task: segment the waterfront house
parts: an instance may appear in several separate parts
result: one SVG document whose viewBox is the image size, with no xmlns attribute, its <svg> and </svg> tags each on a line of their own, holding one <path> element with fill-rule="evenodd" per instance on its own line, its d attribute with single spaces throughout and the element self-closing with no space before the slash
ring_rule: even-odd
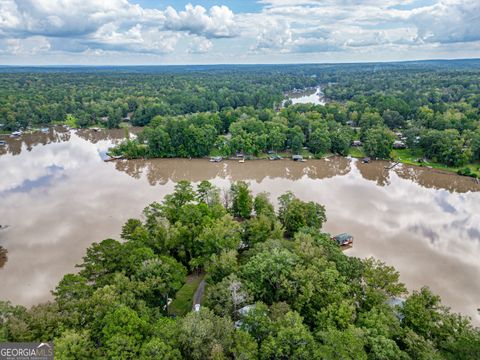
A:
<svg viewBox="0 0 480 360">
<path fill-rule="evenodd" d="M 300 155 L 292 155 L 292 160 L 295 161 L 303 161 L 303 157 Z"/>
<path fill-rule="evenodd" d="M 394 140 L 393 147 L 395 149 L 404 149 L 406 148 L 406 144 L 403 141 L 397 140 L 395 142 Z"/>
</svg>

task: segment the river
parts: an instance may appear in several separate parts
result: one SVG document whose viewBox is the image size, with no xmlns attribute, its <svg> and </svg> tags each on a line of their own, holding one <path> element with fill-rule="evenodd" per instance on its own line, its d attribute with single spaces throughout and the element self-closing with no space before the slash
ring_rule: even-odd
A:
<svg viewBox="0 0 480 360">
<path fill-rule="evenodd" d="M 104 162 L 102 158 L 109 147 L 124 138 L 124 130 L 103 130 L 99 132 L 88 130 L 68 131 L 57 127 L 48 134 L 36 133 L 23 135 L 21 139 L 3 138 L 8 144 L 0 148 L 0 225 L 10 225 L 0 232 L 0 299 L 7 299 L 16 304 L 31 305 L 51 299 L 50 292 L 65 273 L 74 272 L 89 244 L 111 237 L 118 239 L 122 224 L 130 217 L 139 217 L 143 208 L 151 202 L 160 200 L 174 189 L 175 182 L 184 179 L 196 182 L 206 179 L 226 190 L 232 181 L 245 180 L 249 182 L 254 193 L 268 191 L 274 199 L 289 189 L 302 199 L 316 201 L 326 206 L 328 219 L 324 229 L 332 234 L 347 232 L 355 236 L 355 244 L 346 253 L 352 256 L 379 258 L 400 271 L 401 279 L 411 291 L 427 284 L 455 311 L 469 315 L 480 325 L 477 309 L 480 305 L 480 220 L 480 186 L 468 178 L 424 168 L 400 165 L 391 170 L 384 168 L 389 164 L 381 161 L 364 164 L 356 160 L 341 157 L 297 163 L 289 160 L 210 163 L 206 160 L 162 159 Z"/>
</svg>

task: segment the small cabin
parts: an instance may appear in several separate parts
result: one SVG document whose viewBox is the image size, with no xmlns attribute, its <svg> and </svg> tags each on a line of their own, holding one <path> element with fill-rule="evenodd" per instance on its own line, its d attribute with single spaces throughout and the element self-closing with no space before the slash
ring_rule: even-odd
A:
<svg viewBox="0 0 480 360">
<path fill-rule="evenodd" d="M 357 147 L 362 146 L 362 142 L 359 140 L 355 140 L 352 142 L 352 146 Z"/>
<path fill-rule="evenodd" d="M 292 158 L 293 161 L 303 161 L 303 157 L 300 155 L 293 155 Z"/>
<path fill-rule="evenodd" d="M 347 233 L 342 233 L 331 238 L 340 246 L 348 246 L 353 244 L 353 236 Z"/>
</svg>

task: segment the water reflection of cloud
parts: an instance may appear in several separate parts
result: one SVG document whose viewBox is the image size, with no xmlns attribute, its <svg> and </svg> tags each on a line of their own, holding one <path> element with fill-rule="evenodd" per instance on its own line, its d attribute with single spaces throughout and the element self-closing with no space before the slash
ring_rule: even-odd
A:
<svg viewBox="0 0 480 360">
<path fill-rule="evenodd" d="M 0 169 L 2 169 L 2 175 L 0 178 L 0 195 L 5 192 L 10 190 L 27 186 L 45 183 L 49 179 L 52 174 L 52 167 L 62 168 L 66 170 L 86 166 L 94 161 L 100 162 L 99 151 L 106 152 L 112 143 L 107 140 L 99 141 L 94 145 L 73 134 L 67 142 L 53 142 L 46 146 L 36 146 L 29 152 L 22 151 L 17 155 L 13 156 L 7 154 L 0 157 Z"/>
<path fill-rule="evenodd" d="M 426 238 L 433 244 L 434 244 L 438 241 L 440 237 L 438 233 L 436 232 L 431 228 L 423 224 L 415 224 L 417 225 L 412 225 L 408 227 L 408 231 L 409 230 Z"/>
<path fill-rule="evenodd" d="M 469 236 L 471 240 L 475 240 L 480 241 L 480 230 L 478 228 L 474 228 L 472 227 L 467 229 L 467 233 Z"/>
<path fill-rule="evenodd" d="M 461 229 L 465 228 L 469 220 L 469 217 L 452 221 L 450 225 L 448 224 L 444 224 L 444 229 L 446 229 L 450 226 L 456 229 Z"/>
<path fill-rule="evenodd" d="M 435 198 L 435 203 L 437 203 L 443 210 L 444 211 L 451 214 L 456 213 L 457 210 L 456 209 L 453 205 L 448 202 L 447 197 L 447 193 L 445 192 L 439 192 L 437 196 Z"/>
<path fill-rule="evenodd" d="M 45 188 L 52 185 L 55 178 L 61 177 L 61 174 L 64 169 L 60 166 L 54 165 L 46 166 L 45 170 L 47 174 L 32 180 L 26 179 L 20 184 L 14 187 L 0 192 L 0 196 L 6 196 L 13 193 L 25 192 L 29 192 L 36 189 Z"/>
</svg>

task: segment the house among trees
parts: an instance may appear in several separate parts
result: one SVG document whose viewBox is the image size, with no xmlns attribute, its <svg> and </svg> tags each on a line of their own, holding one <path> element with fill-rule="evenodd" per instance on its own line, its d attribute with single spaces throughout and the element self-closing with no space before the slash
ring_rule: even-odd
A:
<svg viewBox="0 0 480 360">
<path fill-rule="evenodd" d="M 347 233 L 342 233 L 333 237 L 332 236 L 332 240 L 336 241 L 339 246 L 348 246 L 353 244 L 353 236 Z"/>
<path fill-rule="evenodd" d="M 357 146 L 362 146 L 362 142 L 359 140 L 354 140 L 352 144 L 352 146 L 359 147 Z"/>
<path fill-rule="evenodd" d="M 406 146 L 405 142 L 399 140 L 395 140 L 397 141 L 394 141 L 393 146 L 394 149 L 405 149 L 406 147 Z"/>
</svg>

